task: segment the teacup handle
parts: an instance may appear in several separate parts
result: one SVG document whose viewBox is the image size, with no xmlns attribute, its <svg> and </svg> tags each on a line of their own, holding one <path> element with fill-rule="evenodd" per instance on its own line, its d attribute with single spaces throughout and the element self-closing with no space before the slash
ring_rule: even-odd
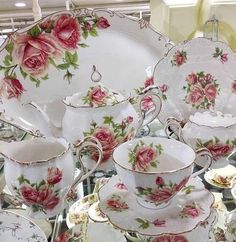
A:
<svg viewBox="0 0 236 242">
<path fill-rule="evenodd" d="M 75 148 L 78 148 L 77 157 L 78 157 L 78 161 L 81 167 L 81 171 L 76 177 L 72 185 L 71 184 L 71 189 L 73 189 L 81 182 L 90 176 L 97 168 L 100 164 L 103 157 L 103 153 L 101 144 L 100 143 L 95 137 L 88 136 L 81 141 L 81 142 L 76 145 L 75 144 Z M 99 157 L 98 156 L 98 160 L 95 165 L 90 171 L 86 172 L 84 167 L 83 162 L 81 158 L 81 153 L 83 149 L 84 148 L 89 146 L 89 147 L 93 147 L 97 149 Z"/>
<path fill-rule="evenodd" d="M 171 133 L 170 131 L 171 129 L 173 133 L 177 136 L 178 140 L 182 141 L 183 142 L 184 142 L 182 132 L 182 128 L 180 122 L 180 121 L 173 117 L 169 117 L 166 121 L 165 125 L 164 130 L 167 136 L 167 137 L 172 139 Z"/>
<path fill-rule="evenodd" d="M 207 157 L 207 161 L 204 167 L 200 170 L 196 172 L 194 172 L 191 176 L 191 178 L 193 178 L 201 174 L 207 170 L 211 165 L 213 160 L 213 158 L 210 152 L 207 148 L 201 148 L 197 150 L 196 153 L 196 159 L 199 156 L 205 156 Z"/>
<path fill-rule="evenodd" d="M 129 241 L 136 242 L 142 242 L 142 240 L 140 238 L 132 236 L 127 232 L 126 231 L 125 236 Z"/>
<path fill-rule="evenodd" d="M 138 125 L 137 132 L 141 129 L 142 126 L 145 126 L 152 122 L 159 114 L 161 110 L 162 106 L 162 102 L 160 97 L 159 97 L 158 93 L 155 93 L 154 90 L 158 90 L 158 87 L 153 85 L 146 88 L 139 94 L 138 99 L 139 113 L 141 114 L 141 118 L 139 121 Z M 152 108 L 152 111 L 147 113 L 142 110 L 142 102 L 144 99 L 144 98 L 148 97 L 151 96 L 154 106 L 154 111 Z"/>
</svg>

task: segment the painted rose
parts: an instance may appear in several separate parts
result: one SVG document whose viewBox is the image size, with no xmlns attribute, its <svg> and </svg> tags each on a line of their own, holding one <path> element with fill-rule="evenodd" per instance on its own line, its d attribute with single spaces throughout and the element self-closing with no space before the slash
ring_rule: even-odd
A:
<svg viewBox="0 0 236 242">
<path fill-rule="evenodd" d="M 118 183 L 114 186 L 117 188 L 121 190 L 128 190 L 128 189 L 124 183 Z"/>
<path fill-rule="evenodd" d="M 179 66 L 180 66 L 186 62 L 187 57 L 187 53 L 184 51 L 176 51 L 173 57 L 173 60 L 171 61 L 172 65 Z"/>
<path fill-rule="evenodd" d="M 97 138 L 101 144 L 102 145 L 103 153 L 103 157 L 102 161 L 105 161 L 109 159 L 114 149 L 119 143 L 115 138 L 113 131 L 106 127 L 98 127 L 93 134 L 93 136 Z M 92 153 L 92 160 L 93 158 L 96 162 L 98 159 L 98 155 L 97 151 L 96 151 Z"/>
<path fill-rule="evenodd" d="M 236 93 L 236 82 L 235 80 L 232 84 L 232 92 L 235 93 Z"/>
<path fill-rule="evenodd" d="M 168 90 L 168 86 L 165 84 L 161 85 L 163 86 L 159 86 L 160 91 L 162 92 L 166 92 Z"/>
<path fill-rule="evenodd" d="M 40 28 L 46 31 L 46 32 L 49 31 L 50 32 L 53 27 L 53 21 L 50 19 L 46 19 L 48 20 L 44 21 L 40 24 Z"/>
<path fill-rule="evenodd" d="M 84 28 L 88 31 L 92 30 L 92 26 L 89 22 L 85 22 L 84 24 Z"/>
<path fill-rule="evenodd" d="M 152 191 L 153 192 L 149 195 L 148 196 L 148 200 L 149 200 L 155 203 L 163 202 L 167 202 L 175 193 L 171 188 L 165 187 L 167 188 L 157 188 L 156 190 Z"/>
<path fill-rule="evenodd" d="M 202 210 L 195 205 L 186 205 L 181 212 L 182 216 L 187 217 L 189 217 L 194 218 L 199 216 L 201 211 Z"/>
<path fill-rule="evenodd" d="M 53 192 L 49 186 L 47 185 L 43 185 L 42 187 L 41 185 L 38 191 L 38 203 L 42 203 L 47 199 L 53 194 Z"/>
<path fill-rule="evenodd" d="M 21 196 L 22 196 L 22 198 L 25 202 L 25 203 L 29 205 L 36 204 L 38 202 L 38 198 L 39 194 L 37 190 L 34 188 L 30 186 L 25 185 L 25 186 L 20 187 L 19 191 Z"/>
<path fill-rule="evenodd" d="M 187 104 L 188 103 L 194 104 L 196 105 L 201 104 L 204 99 L 204 90 L 200 87 L 202 86 L 196 85 L 192 87 L 190 91 L 186 97 Z"/>
<path fill-rule="evenodd" d="M 155 183 L 156 181 L 156 185 L 161 186 L 165 185 L 164 181 L 162 177 L 159 176 L 157 177 Z"/>
<path fill-rule="evenodd" d="M 206 96 L 208 100 L 213 100 L 215 99 L 217 94 L 217 90 L 214 84 L 208 84 L 207 86 L 206 84 L 205 91 L 205 96 Z"/>
<path fill-rule="evenodd" d="M 157 237 L 154 239 L 150 241 L 152 242 L 191 242 L 187 240 L 184 236 L 180 235 L 164 235 L 162 236 Z"/>
<path fill-rule="evenodd" d="M 111 199 L 109 200 L 107 200 L 107 204 L 108 208 L 115 210 L 120 210 L 127 209 L 129 208 L 127 204 L 119 201 L 120 200 Z"/>
<path fill-rule="evenodd" d="M 157 220 L 153 221 L 153 225 L 156 227 L 165 227 L 165 225 L 166 221 L 164 220 L 155 219 Z"/>
<path fill-rule="evenodd" d="M 222 156 L 224 157 L 229 155 L 232 151 L 234 147 L 228 144 L 216 143 L 211 143 L 213 142 L 209 143 L 206 147 L 210 151 L 212 155 L 214 160 L 216 160 L 222 157 Z"/>
<path fill-rule="evenodd" d="M 196 84 L 198 79 L 196 74 L 192 73 L 188 75 L 186 79 L 187 82 L 191 85 Z"/>
<path fill-rule="evenodd" d="M 23 86 L 18 79 L 11 77 L 4 77 L 6 78 L 2 79 L 0 86 L 0 94 L 1 96 L 9 99 L 12 98 L 20 98 L 20 97 L 23 93 L 25 90 Z"/>
<path fill-rule="evenodd" d="M 62 172 L 59 168 L 55 167 L 50 167 L 52 168 L 48 168 L 47 181 L 50 184 L 56 184 L 60 182 L 62 178 Z"/>
<path fill-rule="evenodd" d="M 149 78 L 145 81 L 144 86 L 145 84 L 145 88 L 149 86 L 154 85 L 154 78 L 152 77 L 150 78 Z"/>
<path fill-rule="evenodd" d="M 77 19 L 69 15 L 61 15 L 56 21 L 53 30 L 53 34 L 57 39 L 62 48 L 63 48 L 66 50 L 73 50 L 77 48 L 77 45 L 80 40 L 80 27 L 78 22 Z"/>
<path fill-rule="evenodd" d="M 154 104 L 151 96 L 147 96 L 142 99 L 141 104 L 142 110 L 147 111 L 154 107 Z"/>
<path fill-rule="evenodd" d="M 71 237 L 72 237 L 70 233 L 66 232 L 65 231 L 64 233 L 60 234 L 61 235 L 56 238 L 57 239 L 53 241 L 55 242 L 68 242 Z"/>
<path fill-rule="evenodd" d="M 209 73 L 208 73 L 204 76 L 204 80 L 207 82 L 211 82 L 213 80 L 213 76 Z"/>
<path fill-rule="evenodd" d="M 228 54 L 224 53 L 220 55 L 220 60 L 223 64 L 228 61 Z"/>
<path fill-rule="evenodd" d="M 19 64 L 24 71 L 34 77 L 44 77 L 47 71 L 49 64 L 49 57 L 54 59 L 60 57 L 62 53 L 54 38 L 50 34 L 44 33 L 36 37 L 32 37 L 27 35 L 18 36 L 14 43 L 14 47 L 12 55 L 13 61 L 17 64 Z"/>
<path fill-rule="evenodd" d="M 109 27 L 110 25 L 107 19 L 103 17 L 100 17 L 97 21 L 96 26 L 100 29 L 104 29 Z"/>
<path fill-rule="evenodd" d="M 174 188 L 176 191 L 180 191 L 187 183 L 189 179 L 189 177 L 187 177 L 183 179 L 179 184 L 174 186 Z"/>
<path fill-rule="evenodd" d="M 89 93 L 89 98 L 91 105 L 92 106 L 96 105 L 99 106 L 104 105 L 106 103 L 106 99 L 108 95 L 108 93 L 99 86 L 95 86 L 97 87 L 93 87 Z"/>
<path fill-rule="evenodd" d="M 127 119 L 128 124 L 131 124 L 133 121 L 133 117 L 132 116 L 128 116 Z"/>
<path fill-rule="evenodd" d="M 147 146 L 141 146 L 136 150 L 135 159 L 134 167 L 136 170 L 143 171 L 147 169 L 152 161 L 154 161 L 157 157 L 157 152 L 154 148 Z"/>
<path fill-rule="evenodd" d="M 45 200 L 42 202 L 43 208 L 47 210 L 51 210 L 55 208 L 58 204 L 60 200 L 57 196 L 52 195 L 50 196 Z"/>
</svg>

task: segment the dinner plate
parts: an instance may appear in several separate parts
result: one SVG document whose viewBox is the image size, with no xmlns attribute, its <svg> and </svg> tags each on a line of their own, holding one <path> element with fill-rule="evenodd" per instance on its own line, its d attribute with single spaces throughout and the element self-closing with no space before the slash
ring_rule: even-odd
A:
<svg viewBox="0 0 236 242">
<path fill-rule="evenodd" d="M 226 113 L 236 114 L 235 104 L 236 100 L 236 71 L 235 67 L 236 63 L 236 53 L 231 50 L 229 46 L 225 43 L 217 41 L 213 41 L 203 38 L 196 38 L 189 41 L 186 41 L 172 48 L 164 58 L 157 63 L 154 72 L 154 83 L 160 87 L 160 95 L 163 101 L 163 107 L 159 116 L 160 122 L 165 122 L 168 117 L 174 117 L 181 121 L 188 120 L 189 116 L 197 111 L 201 112 L 209 109 L 219 111 Z"/>
<path fill-rule="evenodd" d="M 0 52 L 0 64 L 1 94 L 7 99 L 17 98 L 19 104 L 24 104 L 33 101 L 41 106 L 48 105 L 46 109 L 50 115 L 51 109 L 55 109 L 55 102 L 58 102 L 56 107 L 59 113 L 59 104 L 63 105 L 60 101 L 65 97 L 74 93 L 87 90 L 91 83 L 91 75 L 94 64 L 102 75 L 102 80 L 103 84 L 128 96 L 139 86 L 143 86 L 146 79 L 146 68 L 155 65 L 173 45 L 168 38 L 157 31 L 146 21 L 124 15 L 124 14 L 104 9 L 79 9 L 81 10 L 64 11 L 55 13 L 46 17 L 30 26 L 14 32 L 4 43 L 1 47 Z M 25 130 L 32 130 L 32 115 L 28 114 L 22 107 L 20 112 L 21 118 L 17 121 L 17 126 L 22 124 Z M 15 110 L 17 103 L 14 102 L 4 105 L 5 110 Z M 17 115 L 9 111 L 10 118 L 17 119 Z M 37 116 L 37 111 L 33 114 Z M 22 119 L 26 120 L 23 124 Z M 8 122 L 13 121 L 8 119 Z"/>
<path fill-rule="evenodd" d="M 16 214 L 12 212 L 4 210 L 0 210 L 0 235 L 1 241 L 17 242 L 22 241 L 33 242 L 37 241 L 38 242 L 47 242 L 47 239 L 44 233 L 36 224 L 24 217 L 18 214 Z"/>
<path fill-rule="evenodd" d="M 223 168 L 216 169 L 212 169 L 208 171 L 204 174 L 204 178 L 206 182 L 215 187 L 220 188 L 232 188 L 232 186 L 236 181 L 236 169 L 234 166 L 230 165 L 227 166 Z M 231 183 L 227 185 L 226 185 L 215 182 L 213 178 L 214 178 L 215 175 L 221 176 L 224 178 L 229 177 L 227 178 L 231 178 L 229 182 Z"/>
</svg>

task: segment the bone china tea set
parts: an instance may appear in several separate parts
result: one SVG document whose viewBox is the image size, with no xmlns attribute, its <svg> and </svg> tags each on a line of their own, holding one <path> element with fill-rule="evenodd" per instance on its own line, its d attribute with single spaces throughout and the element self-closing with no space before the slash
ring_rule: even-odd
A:
<svg viewBox="0 0 236 242">
<path fill-rule="evenodd" d="M 120 13 L 102 9 L 57 12 L 24 29 L 16 31 L 5 41 L 0 51 L 0 78 L 1 109 L 0 120 L 22 129 L 34 137 L 29 140 L 8 143 L 0 141 L 0 153 L 5 159 L 4 172 L 7 186 L 12 194 L 25 205 L 30 216 L 37 219 L 53 217 L 58 214 L 67 206 L 67 197 L 71 190 L 93 173 L 97 168 L 101 170 L 114 169 L 118 173 L 98 190 L 98 208 L 114 227 L 124 231 L 137 233 L 137 237 L 126 236 L 132 241 L 157 242 L 205 242 L 214 241 L 213 227 L 217 220 L 217 213 L 213 206 L 214 198 L 211 192 L 207 190 L 198 176 L 208 169 L 225 167 L 233 157 L 236 144 L 236 110 L 234 106 L 236 99 L 236 54 L 224 43 L 202 38 L 197 38 L 175 46 L 169 39 L 153 29 L 145 20 L 135 20 Z M 164 124 L 167 137 L 137 137 L 156 117 Z M 233 211 L 226 220 L 226 236 L 229 241 L 235 241 L 235 215 Z M 147 79 L 144 72 L 156 64 L 154 71 Z M 70 31 L 71 39 L 65 39 L 64 31 Z M 75 163 L 79 164 L 80 173 L 75 175 Z M 76 153 L 76 163 L 71 151 Z M 196 164 L 199 171 L 193 171 Z"/>
</svg>

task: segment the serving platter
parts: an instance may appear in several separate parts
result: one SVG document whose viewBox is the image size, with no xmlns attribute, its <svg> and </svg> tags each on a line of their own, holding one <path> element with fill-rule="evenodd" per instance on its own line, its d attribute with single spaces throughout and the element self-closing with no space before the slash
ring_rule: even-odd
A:
<svg viewBox="0 0 236 242">
<path fill-rule="evenodd" d="M 203 38 L 196 38 L 189 41 L 186 41 L 172 48 L 164 58 L 157 63 L 154 72 L 154 83 L 161 87 L 160 91 L 163 102 L 163 107 L 159 116 L 160 122 L 165 122 L 168 117 L 174 117 L 181 121 L 187 121 L 190 115 L 198 111 L 202 112 L 208 110 L 222 111 L 224 113 L 236 114 L 236 110 L 234 106 L 236 99 L 236 69 L 234 68 L 236 64 L 236 53 L 231 50 L 229 46 L 225 43 L 217 41 L 213 41 Z"/>
</svg>

